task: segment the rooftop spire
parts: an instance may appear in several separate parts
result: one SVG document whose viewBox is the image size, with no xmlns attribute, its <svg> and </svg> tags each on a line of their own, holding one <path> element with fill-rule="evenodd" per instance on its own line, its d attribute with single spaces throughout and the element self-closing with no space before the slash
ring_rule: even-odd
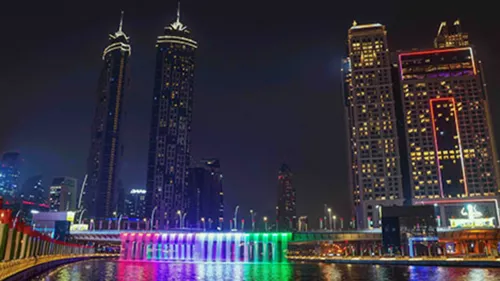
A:
<svg viewBox="0 0 500 281">
<path fill-rule="evenodd" d="M 177 14 L 177 20 L 175 21 L 180 22 L 180 1 L 178 1 Z"/>
<path fill-rule="evenodd" d="M 124 11 L 121 11 L 121 16 L 120 21 L 119 28 L 118 32 L 122 32 L 123 23 Z"/>
</svg>

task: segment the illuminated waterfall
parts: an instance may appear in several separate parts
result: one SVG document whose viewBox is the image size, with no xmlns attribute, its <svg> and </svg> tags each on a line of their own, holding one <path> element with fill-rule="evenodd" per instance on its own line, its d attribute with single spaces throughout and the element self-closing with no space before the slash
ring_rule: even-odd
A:
<svg viewBox="0 0 500 281">
<path fill-rule="evenodd" d="M 120 260 L 148 261 L 179 261 L 212 262 L 268 262 L 273 263 L 286 261 L 285 254 L 288 246 L 288 242 L 291 238 L 291 233 L 273 233 L 209 232 L 149 232 L 127 233 L 121 233 L 121 249 Z"/>
</svg>

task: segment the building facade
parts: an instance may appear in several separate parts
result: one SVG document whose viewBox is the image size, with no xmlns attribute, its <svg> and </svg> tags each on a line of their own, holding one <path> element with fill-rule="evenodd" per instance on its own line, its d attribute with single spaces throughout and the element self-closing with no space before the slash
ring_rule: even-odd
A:
<svg viewBox="0 0 500 281">
<path fill-rule="evenodd" d="M 190 137 L 194 86 L 195 54 L 197 47 L 197 42 L 193 40 L 190 31 L 180 20 L 180 11 L 178 10 L 176 20 L 164 28 L 164 34 L 157 37 L 156 50 L 157 50 L 152 110 L 150 129 L 147 175 L 147 213 L 153 213 L 161 230 L 168 224 L 172 226 L 178 225 L 179 217 L 178 213 L 185 214 L 188 206 L 187 190 L 188 186 L 188 168 L 190 164 Z"/>
<path fill-rule="evenodd" d="M 405 116 L 407 145 L 411 178 L 411 188 L 414 204 L 436 204 L 440 218 L 440 226 L 450 226 L 452 216 L 468 218 L 467 213 L 472 213 L 492 218 L 498 223 L 497 198 L 499 190 L 498 166 L 484 77 L 473 46 L 469 45 L 468 40 L 461 31 L 450 34 L 441 24 L 436 41 L 439 48 L 417 51 L 403 52 L 399 54 L 400 80 Z M 454 28 L 460 28 L 459 23 L 455 22 Z M 472 220 L 467 223 L 480 223 Z"/>
<path fill-rule="evenodd" d="M 75 178 L 67 177 L 58 177 L 53 180 L 52 184 L 49 189 L 49 199 L 50 211 L 60 212 L 67 211 L 75 211 L 77 207 L 77 181 Z"/>
<path fill-rule="evenodd" d="M 277 203 L 276 210 L 277 215 L 276 222 L 277 222 L 279 231 L 293 231 L 297 229 L 296 199 L 296 191 L 292 184 L 292 177 L 293 175 L 289 167 L 285 164 L 283 164 L 280 169 L 278 173 Z"/>
<path fill-rule="evenodd" d="M 188 206 L 187 224 L 193 227 L 213 230 L 222 229 L 223 225 L 224 217 L 223 177 L 219 159 L 205 159 L 199 162 L 198 167 L 194 167 L 189 170 L 188 191 L 188 197 L 189 199 Z"/>
<path fill-rule="evenodd" d="M 91 143 L 87 166 L 87 173 L 88 177 L 84 201 L 89 216 L 99 218 L 111 217 L 112 213 L 116 211 L 118 199 L 118 178 L 119 162 L 123 152 L 120 129 L 123 117 L 123 105 L 125 93 L 128 83 L 128 63 L 131 52 L 130 39 L 122 30 L 123 20 L 123 12 L 118 31 L 109 35 L 109 44 L 104 50 L 102 57 L 104 64 L 99 81 L 97 97 L 97 104 L 91 130 Z"/>
<path fill-rule="evenodd" d="M 146 189 L 132 189 L 128 194 L 125 199 L 125 214 L 130 218 L 135 218 L 142 219 L 146 217 Z"/>
<path fill-rule="evenodd" d="M 20 191 L 19 186 L 20 169 L 21 159 L 20 154 L 16 152 L 8 152 L 3 154 L 1 162 L 0 171 L 0 196 L 1 196 L 7 199 L 12 199 L 18 196 Z"/>
<path fill-rule="evenodd" d="M 440 48 L 463 47 L 469 46 L 468 33 L 462 32 L 460 21 L 456 20 L 450 27 L 447 22 L 441 22 L 438 31 L 437 35 L 434 41 L 434 48 Z"/>
<path fill-rule="evenodd" d="M 377 24 L 358 25 L 355 21 L 348 32 L 348 57 L 343 60 L 342 75 L 342 81 L 347 120 L 349 151 L 349 170 L 351 191 L 357 228 L 365 228 L 379 225 L 379 220 L 373 220 L 379 206 L 402 205 L 404 201 L 396 121 L 395 103 L 391 73 L 391 63 L 385 26 Z"/>
<path fill-rule="evenodd" d="M 23 193 L 23 199 L 28 201 L 33 202 L 36 204 L 46 204 L 48 200 L 48 195 L 42 183 L 43 176 L 41 175 L 37 175 L 27 179 L 23 185 L 22 191 Z"/>
</svg>

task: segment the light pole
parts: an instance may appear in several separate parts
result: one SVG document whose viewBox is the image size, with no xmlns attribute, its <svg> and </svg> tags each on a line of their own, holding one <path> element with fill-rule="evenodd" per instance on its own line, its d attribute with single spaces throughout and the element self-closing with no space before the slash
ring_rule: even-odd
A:
<svg viewBox="0 0 500 281">
<path fill-rule="evenodd" d="M 78 222 L 78 224 L 81 224 L 82 217 L 84 213 L 86 210 L 87 209 L 83 209 L 80 214 Z"/>
<path fill-rule="evenodd" d="M 184 212 L 182 216 L 182 228 L 186 227 L 185 226 L 185 220 L 187 213 L 188 212 Z"/>
<path fill-rule="evenodd" d="M 234 217 L 234 228 L 236 231 L 238 227 L 237 226 L 237 216 L 239 208 L 239 206 L 238 204 L 235 208 Z"/>
<path fill-rule="evenodd" d="M 255 220 L 256 212 L 255 212 L 252 210 L 250 210 L 251 217 L 252 227 L 252 231 L 255 231 Z"/>
<path fill-rule="evenodd" d="M 268 221 L 267 216 L 264 216 L 263 219 L 265 227 L 265 231 L 267 232 Z"/>
<path fill-rule="evenodd" d="M 205 219 L 203 216 L 201 219 L 203 230 L 206 231 L 206 228 Z"/>
<path fill-rule="evenodd" d="M 334 226 L 333 230 L 336 231 L 336 217 L 334 214 L 333 218 Z"/>
<path fill-rule="evenodd" d="M 179 217 L 179 228 L 181 228 L 182 213 L 179 209 L 177 212 L 177 214 Z"/>
<path fill-rule="evenodd" d="M 121 228 L 121 225 L 122 215 L 121 213 L 118 219 L 118 223 L 117 228 L 118 232 Z"/>
<path fill-rule="evenodd" d="M 79 194 L 78 209 L 82 208 L 81 207 L 81 204 L 82 198 L 86 184 L 86 182 L 88 177 L 87 173 L 84 178 L 83 183 L 81 189 L 80 196 Z"/>
<path fill-rule="evenodd" d="M 151 227 L 150 225 L 151 230 L 153 230 L 153 226 L 155 211 L 157 210 L 157 206 L 155 206 L 152 211 L 151 216 Z"/>
<path fill-rule="evenodd" d="M 330 230 L 332 230 L 332 222 L 331 217 L 332 219 L 331 212 L 332 211 L 331 208 L 328 208 L 327 211 L 328 211 L 329 225 Z"/>
<path fill-rule="evenodd" d="M 90 229 L 91 231 L 94 230 L 94 219 L 90 219 Z"/>
</svg>

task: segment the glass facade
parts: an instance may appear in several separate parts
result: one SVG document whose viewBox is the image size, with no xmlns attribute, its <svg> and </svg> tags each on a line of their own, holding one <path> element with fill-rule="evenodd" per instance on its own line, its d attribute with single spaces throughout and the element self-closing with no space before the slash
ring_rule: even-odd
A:
<svg viewBox="0 0 500 281">
<path fill-rule="evenodd" d="M 162 229 L 169 225 L 174 226 L 179 224 L 180 217 L 178 213 L 184 214 L 188 207 L 188 198 L 187 194 L 188 182 L 188 170 L 190 163 L 190 134 L 191 126 L 194 84 L 195 54 L 197 43 L 192 37 L 186 26 L 180 22 L 179 12 L 176 21 L 165 27 L 163 35 L 158 36 L 156 47 L 157 51 L 150 131 L 147 174 L 147 214 L 152 213 L 155 209 L 155 218 L 158 222 L 158 226 Z"/>
<path fill-rule="evenodd" d="M 87 185 L 85 189 L 85 207 L 90 217 L 103 218 L 111 217 L 113 212 L 117 211 L 118 195 L 118 178 L 119 160 L 123 152 L 123 147 L 121 143 L 121 124 L 123 112 L 123 101 L 128 82 L 128 63 L 131 52 L 130 39 L 122 30 L 122 20 L 118 31 L 109 35 L 109 44 L 105 49 L 102 57 L 104 64 L 100 77 L 97 96 L 97 104 L 91 130 L 91 144 L 87 167 Z"/>
</svg>

